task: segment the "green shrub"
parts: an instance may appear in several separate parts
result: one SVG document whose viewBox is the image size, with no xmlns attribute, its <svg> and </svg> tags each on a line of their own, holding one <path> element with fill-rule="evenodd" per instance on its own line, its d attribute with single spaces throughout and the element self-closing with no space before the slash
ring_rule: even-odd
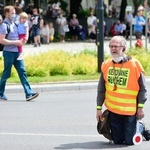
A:
<svg viewBox="0 0 150 150">
<path fill-rule="evenodd" d="M 70 75 L 71 73 L 71 69 L 69 64 L 67 63 L 69 62 L 62 61 L 58 62 L 60 61 L 56 61 L 51 65 L 50 70 L 50 75 L 54 76 L 55 75 Z"/>
<path fill-rule="evenodd" d="M 129 55 L 134 58 L 138 59 L 141 63 L 146 73 L 146 75 L 149 75 L 150 73 L 150 62 L 149 64 L 150 56 L 150 52 L 149 52 L 144 49 L 136 48 L 132 48 L 134 49 L 130 49 L 127 53 Z"/>
<path fill-rule="evenodd" d="M 47 64 L 47 59 L 44 60 L 44 57 L 42 57 L 42 54 L 38 54 L 40 55 L 32 55 L 25 58 L 25 62 L 26 66 L 27 75 L 32 77 L 34 76 L 41 77 L 48 76 L 49 72 L 49 71 L 46 66 Z"/>
<path fill-rule="evenodd" d="M 86 10 L 81 9 L 79 10 L 77 15 L 79 16 L 77 17 L 88 17 L 90 14 L 90 10 L 88 10 L 90 9 Z"/>
<path fill-rule="evenodd" d="M 93 50 L 85 49 L 85 50 L 81 52 L 81 54 L 90 55 L 97 57 L 97 50 Z"/>
<path fill-rule="evenodd" d="M 57 51 L 53 51 L 49 52 L 48 56 L 49 55 L 53 56 L 52 57 L 49 62 L 49 67 L 50 65 L 49 70 L 50 68 L 49 73 L 49 74 L 53 76 L 56 75 L 69 75 L 71 74 L 70 61 L 70 54 L 66 52 L 59 50 Z"/>
<path fill-rule="evenodd" d="M 87 55 L 80 53 L 82 54 L 78 54 L 74 56 L 73 61 L 75 63 L 71 64 L 74 66 L 72 66 L 73 70 L 72 74 L 77 75 L 91 75 L 96 73 L 97 67 L 97 63 L 96 65 L 97 59 L 97 58 L 91 55 Z"/>
<path fill-rule="evenodd" d="M 26 67 L 27 75 L 31 77 L 45 77 L 61 75 L 67 76 L 78 75 L 90 75 L 97 74 L 97 51 L 95 50 L 91 50 L 85 49 L 85 50 L 79 53 L 74 54 L 60 50 L 55 50 L 42 53 L 34 55 L 28 55 L 28 57 L 25 57 L 25 63 Z M 129 49 L 131 50 L 127 51 L 127 55 L 129 55 L 133 57 L 138 59 L 141 63 L 146 73 L 146 75 L 150 75 L 150 62 L 149 64 L 150 56 L 150 52 L 148 52 L 143 49 Z M 0 75 L 2 74 L 3 68 L 3 59 L 0 59 Z M 17 77 L 17 73 L 13 66 L 11 74 L 12 77 Z M 105 55 L 105 60 L 111 57 L 110 56 L 110 55 Z"/>
<path fill-rule="evenodd" d="M 27 69 L 27 76 L 29 76 L 34 77 L 32 76 L 40 77 L 44 77 L 48 75 L 48 72 L 45 68 L 41 67 L 31 68 L 33 67 L 27 67 L 26 71 Z"/>
</svg>

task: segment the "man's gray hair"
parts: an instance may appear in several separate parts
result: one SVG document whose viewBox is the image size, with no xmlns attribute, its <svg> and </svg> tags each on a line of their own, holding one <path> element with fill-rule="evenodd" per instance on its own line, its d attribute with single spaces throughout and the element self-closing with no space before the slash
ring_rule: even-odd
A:
<svg viewBox="0 0 150 150">
<path fill-rule="evenodd" d="M 126 50 L 127 44 L 126 39 L 122 36 L 113 36 L 110 41 L 109 43 L 113 42 L 111 41 L 116 41 L 120 42 L 120 45 L 124 47 Z"/>
</svg>

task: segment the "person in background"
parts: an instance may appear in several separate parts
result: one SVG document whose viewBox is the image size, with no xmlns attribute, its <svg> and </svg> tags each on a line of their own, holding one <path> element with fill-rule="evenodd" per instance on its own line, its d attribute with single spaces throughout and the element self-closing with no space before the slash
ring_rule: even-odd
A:
<svg viewBox="0 0 150 150">
<path fill-rule="evenodd" d="M 89 37 L 91 42 L 95 42 L 96 40 L 96 24 L 95 26 L 94 22 L 96 22 L 96 19 L 93 23 L 93 26 L 91 27 L 91 31 Z"/>
<path fill-rule="evenodd" d="M 95 30 L 95 24 L 94 26 L 93 22 L 98 19 L 94 16 L 94 12 L 92 11 L 91 10 L 90 15 L 87 19 L 88 31 L 89 37 L 90 35 L 90 33 L 95 32 L 93 33 L 97 32 Z"/>
<path fill-rule="evenodd" d="M 130 34 L 130 23 L 127 23 L 126 26 L 125 35 L 126 39 L 128 39 Z"/>
<path fill-rule="evenodd" d="M 25 2 L 24 0 L 20 0 L 19 3 L 19 9 L 20 7 L 23 11 L 24 10 Z"/>
<path fill-rule="evenodd" d="M 96 116 L 97 120 L 101 119 L 102 113 L 102 107 L 104 103 L 109 112 L 109 118 L 110 126 L 112 137 L 114 144 L 122 144 L 133 145 L 133 137 L 136 132 L 136 124 L 138 119 L 142 119 L 144 116 L 144 112 L 143 108 L 145 103 L 147 99 L 147 92 L 145 79 L 144 74 L 144 70 L 140 62 L 136 59 L 129 56 L 125 54 L 127 44 L 125 38 L 122 36 L 113 36 L 109 43 L 110 53 L 112 58 L 103 62 L 101 66 L 101 70 L 102 72 L 99 81 L 98 85 L 97 98 L 97 112 Z M 140 132 L 142 135 L 145 131 L 145 126 L 141 121 L 140 126 Z"/>
<path fill-rule="evenodd" d="M 48 25 L 44 20 L 43 25 L 40 31 L 41 38 L 42 44 L 49 44 L 49 26 Z"/>
<path fill-rule="evenodd" d="M 61 12 L 61 4 L 59 0 L 57 2 L 52 4 L 52 16 L 53 18 L 57 18 Z"/>
<path fill-rule="evenodd" d="M 26 43 L 28 41 L 29 33 L 28 18 L 28 17 L 27 13 L 23 12 L 20 14 L 18 28 L 19 39 L 21 40 L 21 39 L 25 40 Z M 18 60 L 22 60 L 23 58 L 23 49 L 22 45 L 20 46 L 18 46 L 19 55 L 17 59 Z"/>
<path fill-rule="evenodd" d="M 19 24 L 19 19 L 20 15 L 19 17 L 20 13 L 22 13 L 22 9 L 18 8 L 20 7 L 15 7 L 16 13 L 15 20 L 13 21 L 17 24 L 15 25 Z"/>
<path fill-rule="evenodd" d="M 114 28 L 115 28 L 116 22 L 115 22 L 111 25 L 110 30 L 110 34 L 113 36 L 117 35 L 117 34 Z"/>
<path fill-rule="evenodd" d="M 86 37 L 87 33 L 86 29 L 82 26 L 80 25 L 79 24 L 78 31 L 78 35 L 80 40 L 84 41 Z"/>
<path fill-rule="evenodd" d="M 108 35 L 106 22 L 104 21 L 103 21 L 104 33 L 104 37 L 106 37 Z"/>
<path fill-rule="evenodd" d="M 122 28 L 122 35 L 125 36 L 126 34 L 126 28 L 127 28 L 125 23 L 123 21 L 121 22 Z"/>
<path fill-rule="evenodd" d="M 34 93 L 31 88 L 27 78 L 27 74 L 25 69 L 24 62 L 23 60 L 17 60 L 18 56 L 19 56 L 18 47 L 22 45 L 27 41 L 23 39 L 19 40 L 18 31 L 16 24 L 14 23 L 15 17 L 15 8 L 12 6 L 6 6 L 4 9 L 5 21 L 9 24 L 10 28 L 10 31 L 7 37 L 7 39 L 5 38 L 7 33 L 7 27 L 5 23 L 2 23 L 0 26 L 0 44 L 1 42 L 4 46 L 3 50 L 4 64 L 4 69 L 1 76 L 0 83 L 0 100 L 4 100 L 4 101 L 8 100 L 8 99 L 5 94 L 5 88 L 7 79 L 10 77 L 11 73 L 11 69 L 13 65 L 17 71 L 19 77 L 22 85 L 24 89 L 25 95 L 27 101 L 30 101 L 37 97 L 39 94 L 38 92 Z"/>
<path fill-rule="evenodd" d="M 123 35 L 123 28 L 121 23 L 120 20 L 118 20 L 116 25 L 115 25 L 114 29 L 116 33 L 116 35 Z"/>
<path fill-rule="evenodd" d="M 54 30 L 53 23 L 51 21 L 49 24 L 49 42 L 52 43 L 54 39 L 55 29 Z"/>
<path fill-rule="evenodd" d="M 32 34 L 32 23 L 30 19 L 31 18 L 31 14 L 28 14 L 28 21 L 29 31 L 29 35 L 27 43 L 29 44 L 34 43 L 34 40 Z"/>
<path fill-rule="evenodd" d="M 126 24 L 129 23 L 131 23 L 133 18 L 133 16 L 131 12 L 129 11 L 128 10 L 125 16 L 125 20 Z"/>
<path fill-rule="evenodd" d="M 30 19 L 32 23 L 32 32 L 34 39 L 34 47 L 37 47 L 37 45 L 41 46 L 41 43 L 40 38 L 41 40 L 40 35 L 40 30 L 43 24 L 43 20 L 39 14 L 38 15 L 38 11 L 35 7 L 33 10 L 33 14 Z"/>
<path fill-rule="evenodd" d="M 133 14 L 129 11 L 128 10 L 125 16 L 126 29 L 125 34 L 126 39 L 128 39 L 128 38 L 130 34 L 130 24 L 132 24 L 133 16 Z"/>
<path fill-rule="evenodd" d="M 135 21 L 134 30 L 133 28 L 137 41 L 138 39 L 142 40 L 143 31 L 143 27 L 145 24 L 145 20 L 143 16 L 142 17 L 144 8 L 141 6 L 138 8 L 137 15 L 135 17 Z"/>
<path fill-rule="evenodd" d="M 49 4 L 46 12 L 46 17 L 51 18 L 52 18 L 52 12 L 53 14 L 52 6 L 53 5 Z"/>
<path fill-rule="evenodd" d="M 30 5 L 29 3 L 25 11 L 26 13 L 31 15 L 32 17 L 33 13 L 33 9 L 34 5 L 31 3 Z"/>
<path fill-rule="evenodd" d="M 116 18 L 117 14 L 116 8 L 113 6 L 112 9 L 112 17 Z"/>
<path fill-rule="evenodd" d="M 70 26 L 70 31 L 72 36 L 72 40 L 77 41 L 78 37 L 78 32 L 77 31 L 79 24 L 79 20 L 78 22 L 77 15 L 75 14 L 73 14 L 71 19 L 70 20 L 70 24 L 69 22 Z"/>
<path fill-rule="evenodd" d="M 14 7 L 19 7 L 19 1 L 17 0 L 15 0 L 14 5 Z"/>
<path fill-rule="evenodd" d="M 67 25 L 67 21 L 65 17 L 64 18 L 62 12 L 59 17 L 56 19 L 56 23 L 58 26 L 58 32 L 60 39 L 61 42 L 65 42 L 65 37 L 66 33 L 65 29 L 65 25 Z"/>
</svg>

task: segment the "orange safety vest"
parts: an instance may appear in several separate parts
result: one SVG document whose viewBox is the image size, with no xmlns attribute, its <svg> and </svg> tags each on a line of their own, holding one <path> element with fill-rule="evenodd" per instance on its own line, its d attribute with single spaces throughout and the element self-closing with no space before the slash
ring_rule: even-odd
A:
<svg viewBox="0 0 150 150">
<path fill-rule="evenodd" d="M 105 103 L 104 103 L 108 110 L 117 114 L 126 115 L 133 115 L 136 113 L 137 103 L 137 97 L 139 89 L 138 78 L 139 80 L 140 74 L 141 72 L 145 73 L 141 64 L 138 60 L 132 58 L 132 59 L 126 62 L 124 62 L 122 68 L 121 67 L 122 64 L 115 64 L 115 68 L 113 68 L 113 64 L 112 60 L 109 60 L 102 63 L 101 70 L 102 70 L 105 82 L 106 91 L 105 94 Z M 117 79 L 117 84 L 116 82 L 117 88 L 117 90 L 113 91 L 114 85 L 114 79 L 115 75 L 114 74 L 114 69 L 117 75 L 118 70 L 120 73 Z"/>
</svg>

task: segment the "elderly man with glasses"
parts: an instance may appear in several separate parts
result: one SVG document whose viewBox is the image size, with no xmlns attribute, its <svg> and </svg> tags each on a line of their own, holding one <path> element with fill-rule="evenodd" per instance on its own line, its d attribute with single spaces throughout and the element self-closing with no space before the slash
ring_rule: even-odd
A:
<svg viewBox="0 0 150 150">
<path fill-rule="evenodd" d="M 122 144 L 133 145 L 133 138 L 136 132 L 136 128 L 137 120 L 144 118 L 144 113 L 143 108 L 145 103 L 147 99 L 147 92 L 145 83 L 144 70 L 140 62 L 136 59 L 126 55 L 125 53 L 126 49 L 126 41 L 124 37 L 120 36 L 114 36 L 109 43 L 110 52 L 112 59 L 107 60 L 102 63 L 101 70 L 102 71 L 98 85 L 97 104 L 97 121 L 101 120 L 102 114 L 102 107 L 104 103 L 109 112 L 109 118 L 112 137 L 114 144 Z M 140 132 L 145 138 L 145 128 L 143 123 L 141 121 L 140 126 Z M 149 130 L 146 132 L 150 139 L 150 132 Z"/>
</svg>

